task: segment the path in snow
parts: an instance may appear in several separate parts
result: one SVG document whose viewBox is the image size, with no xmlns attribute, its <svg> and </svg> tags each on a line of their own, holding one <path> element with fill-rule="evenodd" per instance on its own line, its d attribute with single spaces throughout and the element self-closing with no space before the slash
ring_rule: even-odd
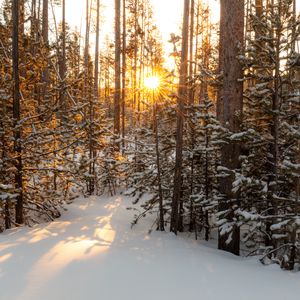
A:
<svg viewBox="0 0 300 300">
<path fill-rule="evenodd" d="M 265 267 L 259 264 L 256 259 L 242 259 L 210 248 L 198 242 L 184 239 L 170 234 L 154 232 L 148 237 L 147 230 L 150 223 L 146 220 L 130 230 L 131 212 L 126 210 L 130 200 L 117 196 L 112 198 L 98 198 L 94 197 L 75 201 L 61 219 L 54 222 L 29 228 L 15 229 L 0 235 L 0 300 L 119 300 L 181 300 L 188 299 L 219 300 L 261 300 L 265 299 L 280 300 L 300 297 L 300 273 L 280 271 L 277 266 Z"/>
</svg>

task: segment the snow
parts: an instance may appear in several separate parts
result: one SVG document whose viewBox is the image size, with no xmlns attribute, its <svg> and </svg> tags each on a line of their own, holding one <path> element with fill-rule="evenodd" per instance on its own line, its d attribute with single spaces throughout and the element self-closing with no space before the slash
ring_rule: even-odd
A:
<svg viewBox="0 0 300 300">
<path fill-rule="evenodd" d="M 38 225 L 31 228 L 14 229 L 0 235 L 0 300 L 82 300 L 87 299 L 122 300 L 159 300 L 178 299 L 231 300 L 296 299 L 300 292 L 300 274 L 295 272 L 282 271 L 276 265 L 264 266 L 259 263 L 257 258 L 240 258 L 211 248 L 209 243 L 194 240 L 186 235 L 177 237 L 169 233 L 154 232 L 150 235 L 146 234 L 153 221 L 150 216 L 144 219 L 131 230 L 130 223 L 134 212 L 126 210 L 130 203 L 130 198 L 122 196 L 93 198 L 76 200 L 59 220 L 48 224 Z"/>
</svg>

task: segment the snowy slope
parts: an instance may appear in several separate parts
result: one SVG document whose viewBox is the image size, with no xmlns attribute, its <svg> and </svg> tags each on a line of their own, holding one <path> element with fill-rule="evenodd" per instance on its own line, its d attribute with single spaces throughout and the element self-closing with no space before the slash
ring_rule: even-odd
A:
<svg viewBox="0 0 300 300">
<path fill-rule="evenodd" d="M 200 299 L 207 300 L 257 300 L 268 299 L 277 300 L 298 298 L 300 293 L 300 274 L 281 271 L 277 266 L 264 267 L 255 259 L 242 259 L 207 247 L 201 243 L 174 236 L 168 233 L 154 233 L 147 235 L 148 224 L 142 223 L 130 230 L 131 212 L 126 210 L 130 200 L 118 196 L 111 198 L 92 198 L 78 200 L 69 207 L 69 211 L 58 221 L 48 224 L 27 228 L 13 230 L 0 235 L 0 300 L 79 300 L 90 299 L 113 300 L 154 300 Z"/>
</svg>

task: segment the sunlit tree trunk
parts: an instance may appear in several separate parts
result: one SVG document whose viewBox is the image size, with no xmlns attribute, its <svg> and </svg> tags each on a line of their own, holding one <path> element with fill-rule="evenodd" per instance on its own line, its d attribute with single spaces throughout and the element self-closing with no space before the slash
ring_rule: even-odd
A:
<svg viewBox="0 0 300 300">
<path fill-rule="evenodd" d="M 95 53 L 94 80 L 94 97 L 97 102 L 99 95 L 99 43 L 100 25 L 100 0 L 97 0 L 97 7 L 96 26 L 96 30 Z"/>
<path fill-rule="evenodd" d="M 200 21 L 200 4 L 199 0 L 197 2 L 196 10 L 197 9 L 196 17 L 195 32 L 195 41 L 194 58 L 195 62 L 193 70 L 194 74 L 196 74 L 198 69 L 198 58 L 199 48 L 198 50 L 199 44 L 199 39 L 200 31 L 199 33 Z M 199 96 L 199 104 L 201 101 L 201 93 Z M 195 92 L 194 94 L 194 99 L 195 97 Z"/>
<path fill-rule="evenodd" d="M 48 16 L 48 8 L 49 8 L 48 4 L 49 4 L 48 0 L 43 0 L 42 19 L 42 23 L 41 34 L 42 34 L 41 38 L 42 44 L 44 47 L 48 47 L 49 41 L 49 36 L 48 38 L 49 32 L 49 26 L 48 21 L 49 23 Z M 43 99 L 42 100 L 38 100 L 45 102 L 45 98 L 48 97 L 47 92 L 49 80 L 49 71 L 48 64 L 43 68 L 42 73 L 41 80 L 43 84 L 39 90 L 39 98 Z M 38 24 L 40 23 L 39 19 L 38 21 L 37 20 Z"/>
<path fill-rule="evenodd" d="M 114 103 L 114 132 L 118 137 L 120 133 L 120 112 L 121 92 L 121 34 L 120 36 L 121 28 L 121 24 L 120 20 L 121 16 L 121 4 L 120 0 L 115 0 L 115 80 Z"/>
<path fill-rule="evenodd" d="M 137 33 L 138 29 L 138 12 L 139 0 L 134 0 L 134 17 L 135 15 L 134 27 L 135 37 L 134 35 L 135 45 L 134 51 L 133 70 L 133 107 L 134 111 L 136 109 L 137 99 L 137 92 L 136 94 L 137 88 L 137 69 L 138 51 L 138 37 Z"/>
<path fill-rule="evenodd" d="M 260 18 L 262 16 L 263 10 L 263 0 L 255 0 L 256 16 Z"/>
<path fill-rule="evenodd" d="M 89 57 L 89 49 L 90 23 L 90 16 L 89 18 L 90 12 L 90 4 L 89 0 L 86 0 L 86 21 L 85 26 L 86 24 L 85 31 L 85 37 L 84 56 L 84 72 L 85 70 L 84 79 L 84 98 L 87 98 L 88 94 L 88 77 L 89 71 L 88 73 Z"/>
<path fill-rule="evenodd" d="M 63 114 L 61 114 L 63 118 L 65 117 L 63 112 L 65 111 L 65 92 L 66 62 L 66 17 L 65 12 L 66 14 L 65 4 L 65 0 L 62 0 L 62 24 L 61 43 L 61 47 L 62 47 L 61 51 L 59 68 L 60 82 L 60 94 L 59 96 L 60 106 L 62 113 Z"/>
<path fill-rule="evenodd" d="M 126 31 L 126 0 L 123 0 L 123 16 L 122 41 L 122 148 L 124 152 L 125 146 L 125 111 L 126 91 L 126 46 L 126 40 L 127 36 Z"/>
<path fill-rule="evenodd" d="M 191 81 L 193 78 L 194 74 L 193 70 L 195 69 L 193 68 L 194 62 L 194 54 L 193 50 L 194 46 L 194 26 L 195 4 L 195 0 L 191 0 L 190 19 L 190 27 L 189 46 L 189 61 L 190 59 L 189 66 L 189 80 Z M 189 103 L 192 104 L 194 103 L 194 90 L 193 84 L 194 86 L 193 82 L 190 86 L 189 93 Z"/>
<path fill-rule="evenodd" d="M 36 39 L 37 31 L 38 29 L 36 25 L 37 25 L 37 14 L 36 16 L 37 6 L 36 0 L 32 0 L 31 3 L 31 34 L 31 38 L 33 42 L 31 46 L 32 50 L 33 53 L 36 45 Z"/>
<path fill-rule="evenodd" d="M 25 27 L 25 0 L 19 0 L 19 35 L 23 36 L 24 35 Z M 21 54 L 23 53 L 18 53 Z"/>
<path fill-rule="evenodd" d="M 188 64 L 188 50 L 189 26 L 190 0 L 185 0 L 184 3 L 183 24 L 182 33 L 182 45 L 181 58 L 180 73 L 177 103 L 177 118 L 176 141 L 176 157 L 174 175 L 174 186 L 172 202 L 171 221 L 170 230 L 176 234 L 178 230 L 179 226 L 179 219 L 182 212 L 178 210 L 182 207 L 181 203 L 182 176 L 183 145 L 183 137 L 184 115 L 184 107 L 187 99 L 187 86 Z"/>
<path fill-rule="evenodd" d="M 49 5 L 49 0 L 43 0 L 43 4 L 42 21 L 42 35 L 44 44 L 48 45 L 49 25 L 49 19 L 48 15 Z"/>
</svg>

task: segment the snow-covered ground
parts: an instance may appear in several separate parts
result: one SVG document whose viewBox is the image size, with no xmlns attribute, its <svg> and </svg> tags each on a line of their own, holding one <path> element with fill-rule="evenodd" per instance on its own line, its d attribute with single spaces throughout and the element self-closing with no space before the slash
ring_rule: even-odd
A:
<svg viewBox="0 0 300 300">
<path fill-rule="evenodd" d="M 125 209 L 131 200 L 124 197 L 118 196 L 111 198 L 97 198 L 81 199 L 72 204 L 62 218 L 52 223 L 26 228 L 12 230 L 0 235 L 0 300 L 90 300 L 94 299 L 109 300 L 175 300 L 179 299 L 228 300 L 297 299 L 300 294 L 300 273 L 282 271 L 276 266 L 263 267 L 255 258 L 248 259 L 238 258 L 208 247 L 202 242 L 198 242 L 166 233 L 153 232 L 149 237 L 147 233 L 149 224 L 146 219 L 131 230 L 130 225 L 132 212 Z"/>
</svg>

